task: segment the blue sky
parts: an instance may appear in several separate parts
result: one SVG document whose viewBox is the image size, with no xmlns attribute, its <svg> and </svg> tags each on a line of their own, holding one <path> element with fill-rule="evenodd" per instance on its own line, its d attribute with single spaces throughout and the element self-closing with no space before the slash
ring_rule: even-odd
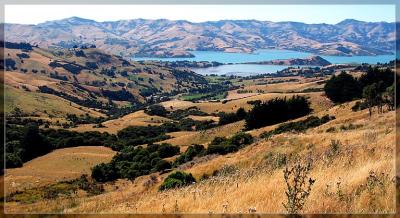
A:
<svg viewBox="0 0 400 218">
<path fill-rule="evenodd" d="M 33 24 L 75 16 L 100 21 L 110 21 L 139 18 L 152 19 L 188 20 L 194 22 L 213 21 L 227 19 L 252 19 L 268 21 L 293 21 L 309 23 L 323 23 L 334 24 L 346 19 L 354 19 L 373 22 L 382 21 L 391 22 L 395 22 L 395 5 L 5 5 L 5 22 L 10 23 Z"/>
</svg>

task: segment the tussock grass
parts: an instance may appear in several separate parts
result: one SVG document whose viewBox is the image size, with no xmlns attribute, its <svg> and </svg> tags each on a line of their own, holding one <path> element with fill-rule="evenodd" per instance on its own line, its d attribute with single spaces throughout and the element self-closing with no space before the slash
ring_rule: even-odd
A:
<svg viewBox="0 0 400 218">
<path fill-rule="evenodd" d="M 69 213 L 176 213 L 204 213 L 208 214 L 261 212 L 266 213 L 283 213 L 287 211 L 282 204 L 286 199 L 285 193 L 286 187 L 283 170 L 284 166 L 292 164 L 299 160 L 313 162 L 309 174 L 315 181 L 300 213 L 393 213 L 395 209 L 395 111 L 375 114 L 370 118 L 366 110 L 351 112 L 352 103 L 339 105 L 311 115 L 318 116 L 326 114 L 337 117 L 335 120 L 301 133 L 287 132 L 275 135 L 267 139 L 260 139 L 235 153 L 224 155 L 214 155 L 193 165 L 186 165 L 184 171 L 193 175 L 198 182 L 186 187 L 159 192 L 158 188 L 168 174 L 154 174 L 140 177 L 131 183 L 119 181 L 115 185 L 111 184 L 108 192 L 98 196 L 78 198 L 73 204 L 68 199 L 19 205 L 12 203 L 4 205 L 7 212 L 39 211 L 43 212 L 58 211 Z M 328 128 L 334 127 L 338 129 L 350 123 L 357 124 L 357 128 L 349 130 L 326 132 Z M 186 142 L 194 141 L 195 137 L 191 136 Z M 225 170 L 229 165 L 233 170 Z"/>
</svg>

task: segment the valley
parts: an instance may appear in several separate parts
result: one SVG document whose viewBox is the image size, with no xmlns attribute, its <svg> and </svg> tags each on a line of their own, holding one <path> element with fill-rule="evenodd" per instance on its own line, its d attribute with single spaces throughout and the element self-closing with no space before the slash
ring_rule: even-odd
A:
<svg viewBox="0 0 400 218">
<path fill-rule="evenodd" d="M 5 23 L 5 31 L 10 32 L 1 49 L 5 56 L 2 66 L 4 70 L 3 87 L 5 127 L 5 168 L 2 174 L 4 189 L 4 209 L 6 213 L 126 214 L 236 214 L 395 213 L 398 179 L 395 169 L 396 113 L 400 102 L 395 97 L 398 87 L 398 60 L 394 59 L 394 28 L 391 22 L 366 22 L 348 19 L 336 24 L 308 24 L 297 22 L 275 22 L 251 20 L 228 20 L 201 22 L 138 19 L 101 22 L 75 17 L 31 25 Z"/>
</svg>

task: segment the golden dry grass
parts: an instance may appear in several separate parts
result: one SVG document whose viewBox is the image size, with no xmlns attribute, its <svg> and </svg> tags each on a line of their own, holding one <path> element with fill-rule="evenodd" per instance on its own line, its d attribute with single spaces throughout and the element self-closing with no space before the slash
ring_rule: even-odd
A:
<svg viewBox="0 0 400 218">
<path fill-rule="evenodd" d="M 288 78 L 280 78 L 278 79 L 284 82 L 265 84 L 266 82 L 270 82 L 277 81 L 277 78 L 267 78 L 259 79 L 251 81 L 245 80 L 247 82 L 243 82 L 244 86 L 238 89 L 229 91 L 226 99 L 229 100 L 245 98 L 252 96 L 258 95 L 262 92 L 267 93 L 282 93 L 297 92 L 301 92 L 307 89 L 314 88 L 323 88 L 324 84 L 318 84 L 326 78 L 315 78 L 293 77 Z M 248 93 L 238 93 L 239 90 L 248 91 Z M 295 79 L 299 81 L 286 81 L 290 79 Z"/>
<path fill-rule="evenodd" d="M 298 156 L 302 160 L 312 160 L 313 166 L 310 176 L 317 180 L 306 203 L 303 212 L 308 213 L 369 213 L 373 212 L 390 213 L 395 211 L 395 185 L 392 180 L 395 173 L 395 119 L 394 112 L 387 112 L 383 114 L 375 114 L 370 119 L 367 111 L 351 112 L 351 104 L 336 106 L 324 112 L 337 116 L 335 120 L 318 127 L 299 134 L 293 133 L 286 133 L 274 136 L 268 140 L 262 139 L 247 147 L 235 153 L 194 160 L 196 164 L 182 166 L 182 170 L 192 173 L 198 180 L 202 174 L 210 174 L 215 170 L 220 169 L 226 165 L 233 165 L 238 169 L 236 173 L 214 177 L 184 188 L 160 192 L 156 189 L 167 175 L 157 175 L 158 184 L 148 187 L 144 185 L 150 176 L 139 177 L 132 183 L 125 183 L 124 187 L 98 196 L 76 199 L 72 208 L 68 199 L 58 199 L 57 203 L 51 202 L 40 202 L 29 205 L 6 204 L 6 211 L 14 212 L 35 210 L 44 212 L 60 209 L 67 213 L 136 213 L 163 213 L 163 207 L 166 213 L 172 213 L 177 202 L 178 212 L 195 213 L 222 213 L 224 204 L 228 205 L 226 213 L 247 213 L 249 207 L 257 207 L 257 212 L 272 213 L 281 213 L 286 212 L 282 204 L 285 200 L 285 185 L 282 171 L 282 167 L 274 168 L 265 156 L 269 153 L 275 154 L 279 153 L 293 157 Z M 388 176 L 387 181 L 380 177 L 383 186 L 374 186 L 370 189 L 365 189 L 356 195 L 355 190 L 361 185 L 366 183 L 371 170 L 379 175 L 385 172 Z M 340 140 L 339 153 L 331 157 L 329 155 L 331 140 Z M 347 125 L 351 123 L 360 125 L 354 130 L 340 130 L 340 125 Z M 336 132 L 325 132 L 329 127 L 336 127 Z M 339 189 L 342 193 L 341 197 L 337 194 Z M 341 188 L 336 188 L 339 181 Z"/>
<path fill-rule="evenodd" d="M 226 98 L 224 99 L 229 100 L 233 100 L 237 99 L 246 98 L 257 95 L 261 94 L 256 92 L 242 93 L 238 93 L 238 90 L 230 90 L 232 91 L 228 91 L 228 94 Z"/>
<path fill-rule="evenodd" d="M 186 117 L 188 118 L 199 121 L 212 121 L 217 122 L 219 121 L 219 117 L 215 116 L 202 116 L 190 115 Z"/>
<path fill-rule="evenodd" d="M 71 113 L 79 115 L 83 115 L 87 113 L 95 117 L 104 116 L 103 114 L 92 109 L 84 107 L 68 101 L 60 97 L 49 94 L 33 92 L 28 92 L 5 84 L 4 89 L 5 113 L 10 112 L 16 107 L 21 109 L 27 113 L 35 113 L 41 116 L 47 117 L 48 115 L 52 115 L 58 117 L 65 117 L 66 114 Z"/>
<path fill-rule="evenodd" d="M 244 121 L 237 122 L 205 130 L 199 131 L 190 132 L 186 131 L 181 132 L 169 133 L 173 138 L 165 140 L 159 143 L 169 143 L 175 145 L 183 146 L 185 147 L 194 144 L 205 144 L 209 142 L 216 137 L 225 137 L 230 136 L 236 133 L 241 131 L 244 127 Z M 186 149 L 183 147 L 182 151 Z"/>
<path fill-rule="evenodd" d="M 332 104 L 329 99 L 325 96 L 323 92 L 314 92 L 312 93 L 271 93 L 261 94 L 244 98 L 237 99 L 229 101 L 225 103 L 219 102 L 203 102 L 195 103 L 187 101 L 177 100 L 173 100 L 161 103 L 165 107 L 168 109 L 173 108 L 173 110 L 179 109 L 183 109 L 188 108 L 194 106 L 198 107 L 200 110 L 209 113 L 213 113 L 222 111 L 225 112 L 233 112 L 242 107 L 248 111 L 252 106 L 247 103 L 249 101 L 259 100 L 266 101 L 275 98 L 282 98 L 286 97 L 288 98 L 294 95 L 298 95 L 310 97 L 311 107 L 316 111 L 326 110 L 332 106 Z"/>
<path fill-rule="evenodd" d="M 324 84 L 319 84 L 317 83 L 323 81 L 323 79 L 318 78 L 303 78 L 299 80 L 301 81 L 295 82 L 287 82 L 271 84 L 261 85 L 255 85 L 247 86 L 246 85 L 245 90 L 254 90 L 252 91 L 261 90 L 267 92 L 300 92 L 306 89 L 311 88 L 323 88 Z"/>
<path fill-rule="evenodd" d="M 151 116 L 147 114 L 142 110 L 140 110 L 117 119 L 111 120 L 106 121 L 102 123 L 105 127 L 99 128 L 95 128 L 93 124 L 85 124 L 72 128 L 72 130 L 80 132 L 91 131 L 107 132 L 115 134 L 120 130 L 129 126 L 141 126 L 156 125 L 160 125 L 163 123 L 170 121 L 170 119 L 164 117 L 156 116 Z"/>
<path fill-rule="evenodd" d="M 91 174 L 91 167 L 100 163 L 109 162 L 116 153 L 109 148 L 99 146 L 82 146 L 77 147 L 58 149 L 50 153 L 32 160 L 24 164 L 23 167 L 11 169 L 7 169 L 4 177 L 5 189 L 7 193 L 13 192 L 17 190 L 22 190 L 26 188 L 48 185 L 60 181 L 76 178 L 84 174 Z"/>
</svg>

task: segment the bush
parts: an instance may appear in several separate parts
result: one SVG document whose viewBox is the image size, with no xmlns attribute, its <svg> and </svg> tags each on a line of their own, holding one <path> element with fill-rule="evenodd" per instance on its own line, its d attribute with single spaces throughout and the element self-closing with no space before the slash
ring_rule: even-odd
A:
<svg viewBox="0 0 400 218">
<path fill-rule="evenodd" d="M 16 63 L 13 59 L 9 58 L 6 58 L 5 61 L 5 66 L 7 70 L 14 70 L 18 69 L 16 67 Z"/>
<path fill-rule="evenodd" d="M 162 171 L 167 169 L 171 169 L 172 167 L 171 163 L 165 160 L 161 159 L 162 160 L 159 160 L 155 166 L 156 171 Z"/>
<path fill-rule="evenodd" d="M 337 103 L 341 103 L 353 100 L 362 97 L 362 93 L 364 88 L 375 83 L 376 84 L 380 84 L 378 91 L 380 93 L 385 92 L 386 88 L 394 84 L 394 72 L 388 68 L 382 70 L 376 67 L 369 67 L 366 73 L 364 74 L 357 80 L 347 73 L 343 72 L 337 76 L 333 76 L 329 79 L 325 85 L 324 89 L 326 94 L 328 98 Z"/>
<path fill-rule="evenodd" d="M 375 83 L 377 84 L 382 83 L 380 86 L 378 91 L 382 93 L 386 90 L 386 88 L 394 84 L 394 72 L 388 68 L 384 69 L 380 69 L 377 67 L 371 68 L 373 67 L 369 67 L 366 73 L 362 75 L 358 81 L 359 81 L 360 87 L 360 92 L 367 86 Z"/>
<path fill-rule="evenodd" d="M 175 159 L 174 164 L 172 165 L 177 166 L 190 161 L 194 159 L 193 158 L 197 156 L 201 156 L 205 154 L 205 149 L 203 145 L 199 145 L 195 144 L 188 147 L 188 148 L 185 152 Z"/>
<path fill-rule="evenodd" d="M 23 135 L 20 141 L 21 148 L 23 149 L 23 153 L 22 157 L 24 162 L 45 154 L 51 151 L 52 149 L 50 144 L 43 135 L 39 133 L 39 127 L 35 123 L 31 123 L 24 127 Z"/>
<path fill-rule="evenodd" d="M 200 110 L 197 107 L 193 106 L 195 107 L 190 107 L 186 109 L 180 109 L 172 111 L 168 114 L 168 118 L 175 120 L 180 120 L 190 115 L 203 116 L 205 116 L 210 115 Z"/>
<path fill-rule="evenodd" d="M 92 172 L 92 178 L 99 182 L 103 182 L 112 181 L 118 178 L 118 176 L 114 168 L 111 164 L 107 164 L 103 163 L 93 167 Z"/>
<path fill-rule="evenodd" d="M 164 143 L 163 143 L 159 146 L 158 151 L 158 153 L 160 158 L 164 158 L 171 157 L 175 155 L 179 154 L 180 150 L 181 149 L 177 146 L 174 146 L 170 144 Z"/>
<path fill-rule="evenodd" d="M 247 145 L 252 143 L 253 141 L 253 137 L 249 134 L 241 132 L 236 134 L 230 138 L 228 139 L 224 137 L 218 137 L 214 138 L 212 142 L 209 145 L 207 149 L 207 154 L 213 154 L 217 153 L 222 155 L 230 153 L 235 152 Z"/>
<path fill-rule="evenodd" d="M 38 128 L 40 122 L 32 123 L 30 122 L 26 124 L 25 121 L 18 124 L 24 126 L 20 127 L 21 126 L 7 124 L 6 129 L 6 160 L 8 161 L 7 168 L 16 167 L 21 165 L 20 161 L 25 162 L 42 155 L 44 155 L 53 150 L 59 148 L 79 146 L 102 146 L 106 145 L 109 146 L 111 141 L 116 141 L 116 137 L 107 133 L 93 132 L 85 132 L 81 133 L 59 129 L 42 129 Z"/>
<path fill-rule="evenodd" d="M 147 113 L 149 115 L 153 115 L 165 117 L 168 113 L 168 112 L 162 105 L 156 104 L 154 105 L 152 105 L 145 109 L 145 113 Z"/>
<path fill-rule="evenodd" d="M 19 154 L 13 153 L 7 153 L 6 158 L 6 168 L 13 168 L 22 167 L 23 165 L 23 163 Z"/>
<path fill-rule="evenodd" d="M 237 113 L 231 113 L 219 112 L 218 115 L 220 119 L 219 120 L 219 125 L 223 125 L 239 121 L 239 120 L 243 120 L 247 115 L 247 113 L 243 108 L 239 108 L 236 112 Z"/>
<path fill-rule="evenodd" d="M 162 171 L 166 169 L 171 169 L 171 164 L 167 161 L 163 160 L 160 155 L 161 154 L 165 157 L 169 157 L 176 154 L 180 147 L 172 146 L 168 144 L 160 145 L 154 144 L 148 146 L 144 148 L 140 146 L 136 147 L 131 146 L 123 147 L 118 154 L 114 156 L 111 162 L 107 164 L 102 164 L 98 165 L 92 169 L 92 176 L 95 180 L 100 182 L 111 181 L 115 180 L 119 178 L 126 178 L 132 180 L 140 176 L 148 174 L 152 172 Z"/>
<path fill-rule="evenodd" d="M 237 115 L 238 120 L 242 120 L 245 119 L 246 115 L 247 117 L 247 113 L 244 108 L 240 107 L 236 112 L 236 117 Z"/>
<path fill-rule="evenodd" d="M 102 94 L 105 98 L 106 97 L 111 100 L 120 101 L 124 101 L 135 102 L 137 101 L 135 96 L 128 91 L 124 88 L 120 89 L 122 90 L 113 91 L 111 90 L 102 90 Z"/>
<path fill-rule="evenodd" d="M 342 72 L 337 76 L 333 75 L 326 83 L 324 89 L 327 96 L 330 99 L 334 102 L 339 103 L 350 101 L 356 98 L 360 98 L 361 96 L 361 89 L 357 80 L 353 78 L 354 77 L 344 72 Z"/>
<path fill-rule="evenodd" d="M 352 111 L 356 112 L 357 111 L 363 110 L 369 107 L 368 106 L 368 105 L 361 101 L 357 101 L 353 107 L 352 108 L 351 107 Z"/>
<path fill-rule="evenodd" d="M 78 50 L 76 51 L 75 52 L 75 56 L 78 57 L 86 57 L 86 56 L 83 50 Z"/>
<path fill-rule="evenodd" d="M 26 53 L 19 53 L 15 55 L 21 59 L 25 58 L 26 59 L 30 58 L 30 56 Z"/>
<path fill-rule="evenodd" d="M 122 141 L 126 145 L 132 145 L 132 146 L 150 143 L 167 139 L 171 136 L 164 135 L 166 131 L 161 127 L 155 126 L 130 126 L 118 131 L 117 135 L 120 141 Z"/>
<path fill-rule="evenodd" d="M 239 146 L 251 144 L 253 141 L 253 137 L 249 134 L 242 132 L 236 134 L 231 138 L 230 139 L 230 143 L 231 143 L 235 145 L 241 147 Z"/>
<path fill-rule="evenodd" d="M 297 118 L 309 114 L 312 110 L 310 107 L 310 103 L 305 97 L 296 95 L 289 99 L 283 98 L 278 98 L 272 99 L 266 102 L 257 104 L 249 111 L 246 117 L 246 128 L 251 129 L 258 128 L 283 122 L 288 120 Z"/>
<path fill-rule="evenodd" d="M 159 188 L 160 191 L 175 188 L 177 188 L 192 184 L 192 183 L 196 182 L 196 181 L 190 172 L 190 174 L 188 174 L 184 172 L 177 171 L 169 175 L 164 181 Z"/>
<path fill-rule="evenodd" d="M 98 69 L 98 64 L 97 66 L 96 62 L 85 62 L 85 66 L 93 70 Z"/>
<path fill-rule="evenodd" d="M 277 128 L 271 131 L 262 133 L 261 136 L 263 138 L 268 138 L 273 135 L 291 131 L 300 132 L 307 130 L 307 129 L 316 127 L 326 123 L 334 119 L 335 119 L 335 117 L 327 115 L 324 116 L 320 118 L 313 116 L 311 116 L 303 120 L 295 122 L 290 122 L 279 125 Z"/>
</svg>

